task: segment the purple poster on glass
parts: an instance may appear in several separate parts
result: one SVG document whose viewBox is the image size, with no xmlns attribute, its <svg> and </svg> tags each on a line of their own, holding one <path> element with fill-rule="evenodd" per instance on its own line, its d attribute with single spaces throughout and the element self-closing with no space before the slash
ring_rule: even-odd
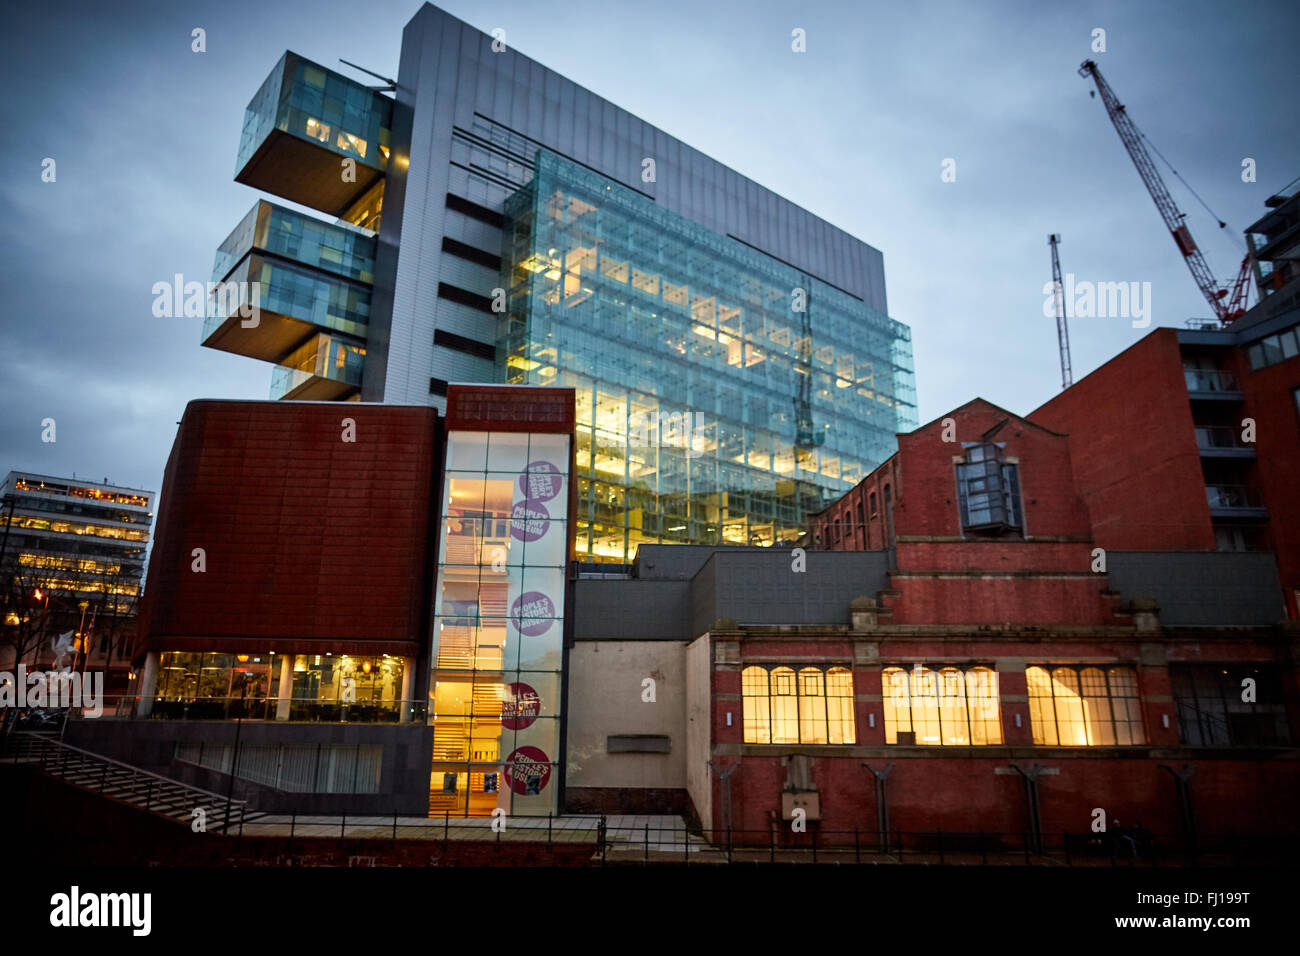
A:
<svg viewBox="0 0 1300 956">
<path fill-rule="evenodd" d="M 514 793 L 522 795 L 537 795 L 547 786 L 552 770 L 547 754 L 537 747 L 525 746 L 514 750 L 505 761 L 507 780 Z"/>
<path fill-rule="evenodd" d="M 563 478 L 558 468 L 549 461 L 541 460 L 529 463 L 519 480 L 519 486 L 525 498 L 534 502 L 549 501 L 558 495 L 562 487 Z"/>
<path fill-rule="evenodd" d="M 533 687 L 525 683 L 510 683 L 503 701 L 501 719 L 503 726 L 512 730 L 522 730 L 532 725 L 540 714 L 540 695 Z"/>
<path fill-rule="evenodd" d="M 545 535 L 549 527 L 550 513 L 540 501 L 529 499 L 515 503 L 512 509 L 510 529 L 513 537 L 524 542 L 535 542 Z"/>
<path fill-rule="evenodd" d="M 554 623 L 555 607 L 552 599 L 540 591 L 530 591 L 521 595 L 513 602 L 510 612 L 510 618 L 516 629 L 523 635 L 533 637 L 546 633 Z"/>
</svg>

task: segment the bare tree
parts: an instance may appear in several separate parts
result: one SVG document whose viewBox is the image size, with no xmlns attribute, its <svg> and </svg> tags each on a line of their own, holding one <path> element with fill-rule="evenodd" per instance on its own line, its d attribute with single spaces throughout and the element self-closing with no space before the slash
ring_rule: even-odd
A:
<svg viewBox="0 0 1300 956">
<path fill-rule="evenodd" d="M 37 570 L 10 558 L 0 570 L 0 584 L 3 588 L 4 602 L 1 646 L 5 648 L 4 663 L 15 669 L 21 664 L 37 665 L 44 646 L 52 632 L 51 601 L 57 614 L 60 604 L 59 595 L 47 593 L 42 586 L 46 577 Z"/>
</svg>

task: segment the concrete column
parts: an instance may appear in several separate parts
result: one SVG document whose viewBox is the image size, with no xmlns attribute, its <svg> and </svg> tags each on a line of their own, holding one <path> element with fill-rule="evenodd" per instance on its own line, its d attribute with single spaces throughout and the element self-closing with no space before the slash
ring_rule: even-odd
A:
<svg viewBox="0 0 1300 956">
<path fill-rule="evenodd" d="M 277 698 L 276 721 L 288 721 L 290 714 L 290 705 L 292 690 L 294 655 L 290 654 L 285 654 L 280 656 L 280 671 Z"/>
<path fill-rule="evenodd" d="M 136 713 L 137 717 L 147 717 L 151 715 L 155 693 L 160 661 L 160 653 L 155 651 L 149 651 L 146 656 L 141 674 L 139 686 L 139 701 Z"/>
<path fill-rule="evenodd" d="M 401 700 L 399 704 L 399 723 L 411 722 L 412 718 L 411 709 L 413 705 L 412 697 L 413 692 L 416 662 L 416 658 L 404 657 L 402 661 L 403 665 L 403 673 L 401 685 Z"/>
</svg>

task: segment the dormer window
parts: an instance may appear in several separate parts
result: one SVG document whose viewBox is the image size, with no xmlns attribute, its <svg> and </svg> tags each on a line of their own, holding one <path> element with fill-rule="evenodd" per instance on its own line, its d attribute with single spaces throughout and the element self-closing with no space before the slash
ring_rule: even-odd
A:
<svg viewBox="0 0 1300 956">
<path fill-rule="evenodd" d="M 965 460 L 955 465 L 962 527 L 963 531 L 984 535 L 997 535 L 1021 532 L 1022 518 L 1017 465 L 1004 460 L 1001 446 L 991 442 L 965 446 L 966 454 Z"/>
</svg>

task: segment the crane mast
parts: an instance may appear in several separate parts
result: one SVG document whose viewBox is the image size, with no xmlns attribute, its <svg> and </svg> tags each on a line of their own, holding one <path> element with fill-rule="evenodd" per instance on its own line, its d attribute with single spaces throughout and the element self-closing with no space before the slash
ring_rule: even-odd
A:
<svg viewBox="0 0 1300 956">
<path fill-rule="evenodd" d="M 1236 318 L 1223 301 L 1229 290 L 1221 289 L 1183 220 L 1185 216 L 1177 207 L 1142 140 L 1140 132 L 1093 61 L 1088 59 L 1080 66 L 1079 75 L 1093 80 L 1109 116 L 1173 238 L 1184 258 L 1198 286 L 1220 322 L 1225 325 Z"/>
<path fill-rule="evenodd" d="M 810 449 L 824 443 L 824 436 L 815 432 L 812 414 L 812 332 L 810 311 L 811 307 L 811 284 L 806 276 L 801 276 L 805 297 L 800 318 L 800 335 L 794 369 L 797 376 L 796 393 L 793 399 L 796 429 L 796 449 Z"/>
<path fill-rule="evenodd" d="M 1055 306 L 1062 381 L 1062 389 L 1068 389 L 1072 383 L 1072 374 L 1067 323 L 1064 305 L 1064 291 L 1058 253 L 1059 234 L 1051 234 L 1048 239 L 1051 250 L 1053 285 L 1053 294 Z"/>
</svg>

